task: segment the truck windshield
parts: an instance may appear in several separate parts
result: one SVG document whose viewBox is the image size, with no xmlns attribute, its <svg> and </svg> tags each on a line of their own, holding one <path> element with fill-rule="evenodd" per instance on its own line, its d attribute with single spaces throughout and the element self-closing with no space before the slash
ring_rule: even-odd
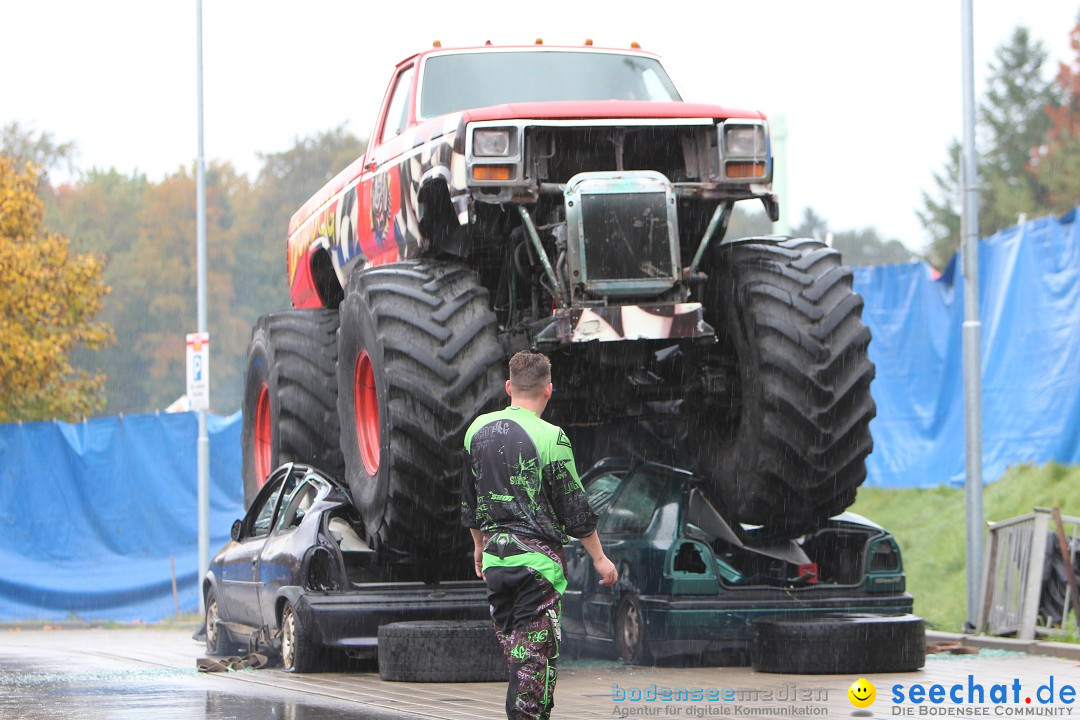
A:
<svg viewBox="0 0 1080 720">
<path fill-rule="evenodd" d="M 419 115 L 426 118 L 467 109 L 519 102 L 622 100 L 655 101 L 677 101 L 681 98 L 660 63 L 649 57 L 598 52 L 544 51 L 525 51 L 458 53 L 430 56 L 425 61 Z"/>
</svg>

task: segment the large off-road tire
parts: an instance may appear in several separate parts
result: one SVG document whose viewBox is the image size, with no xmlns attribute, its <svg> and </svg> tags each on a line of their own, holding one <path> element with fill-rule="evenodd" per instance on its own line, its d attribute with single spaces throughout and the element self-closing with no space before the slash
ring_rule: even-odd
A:
<svg viewBox="0 0 1080 720">
<path fill-rule="evenodd" d="M 460 523 L 460 495 L 464 432 L 475 417 L 505 402 L 503 354 L 496 338 L 496 317 L 489 307 L 488 294 L 472 271 L 462 265 L 430 261 L 409 261 L 361 269 L 351 273 L 341 307 L 338 374 L 341 445 L 353 501 L 361 512 L 372 548 L 384 554 L 418 557 L 431 561 L 466 554 L 468 537 Z"/>
<path fill-rule="evenodd" d="M 843 674 L 862 675 L 871 673 L 916 671 L 925 664 L 926 645 L 924 621 L 915 615 L 881 616 L 861 614 L 838 614 L 796 619 L 761 619 L 753 623 L 750 653 L 752 669 L 761 672 L 807 674 Z"/>
<path fill-rule="evenodd" d="M 387 624 L 378 628 L 378 657 L 380 678 L 389 681 L 425 682 L 507 682 L 508 668 L 490 620 L 470 621 L 412 621 Z"/>
<path fill-rule="evenodd" d="M 868 424 L 877 411 L 869 389 L 875 370 L 867 355 L 870 333 L 861 320 L 862 298 L 852 290 L 851 270 L 843 266 L 838 252 L 812 239 L 755 238 L 716 247 L 707 270 L 709 278 L 704 295 L 707 321 L 715 327 L 719 341 L 714 359 L 727 368 L 734 398 L 730 406 L 711 408 L 699 446 L 700 468 L 712 484 L 713 493 L 740 522 L 765 525 L 791 536 L 849 507 L 866 475 L 865 460 L 873 446 Z"/>
<path fill-rule="evenodd" d="M 339 444 L 336 373 L 338 312 L 334 310 L 317 309 L 284 311 L 261 316 L 254 327 L 246 363 L 242 412 L 242 468 L 246 508 L 250 504 L 272 470 L 289 460 L 310 464 L 334 476 L 343 477 L 344 469 Z"/>
</svg>

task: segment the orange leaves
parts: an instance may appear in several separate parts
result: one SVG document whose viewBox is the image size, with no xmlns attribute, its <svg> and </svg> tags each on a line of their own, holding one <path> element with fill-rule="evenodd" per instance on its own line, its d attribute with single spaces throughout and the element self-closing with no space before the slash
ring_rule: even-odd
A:
<svg viewBox="0 0 1080 720">
<path fill-rule="evenodd" d="M 109 288 L 102 282 L 103 260 L 96 255 L 73 252 L 66 237 L 46 231 L 42 225 L 42 204 L 37 195 L 38 171 L 30 165 L 19 167 L 13 159 L 0 155 L 0 422 L 57 418 L 74 420 L 102 409 L 104 377 L 73 369 L 69 355 L 78 348 L 99 349 L 113 340 L 111 328 L 96 319 Z"/>
</svg>

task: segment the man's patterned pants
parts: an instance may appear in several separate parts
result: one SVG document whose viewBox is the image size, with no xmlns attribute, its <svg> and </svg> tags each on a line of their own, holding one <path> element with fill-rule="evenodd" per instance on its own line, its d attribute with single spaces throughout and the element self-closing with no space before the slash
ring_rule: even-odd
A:
<svg viewBox="0 0 1080 720">
<path fill-rule="evenodd" d="M 554 703 L 554 691 L 557 674 L 556 662 L 561 634 L 561 596 L 546 578 L 530 567 L 489 567 L 485 571 L 491 613 L 497 636 L 511 671 L 505 709 L 509 720 L 529 719 L 548 720 Z"/>
</svg>

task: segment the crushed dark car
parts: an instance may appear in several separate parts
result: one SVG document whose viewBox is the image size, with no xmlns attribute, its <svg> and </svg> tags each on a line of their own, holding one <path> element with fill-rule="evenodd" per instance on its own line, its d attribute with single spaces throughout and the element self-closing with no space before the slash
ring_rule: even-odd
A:
<svg viewBox="0 0 1080 720">
<path fill-rule="evenodd" d="M 212 560 L 202 588 L 205 601 L 205 642 L 209 655 L 231 655 L 246 650 L 268 649 L 279 654 L 286 671 L 309 672 L 321 669 L 335 655 L 374 659 L 380 626 L 405 621 L 459 621 L 487 619 L 488 609 L 484 584 L 474 579 L 426 582 L 420 565 L 389 562 L 370 549 L 357 529 L 363 526 L 345 487 L 331 476 L 305 464 L 289 463 L 273 471 L 244 516 L 233 524 L 230 541 Z"/>
<path fill-rule="evenodd" d="M 920 667 L 925 653 L 922 619 L 911 616 L 912 598 L 906 591 L 900 549 L 889 531 L 849 511 L 822 522 L 816 529 L 793 539 L 769 534 L 766 529 L 732 522 L 702 491 L 700 479 L 687 471 L 649 462 L 633 467 L 625 461 L 607 459 L 581 476 L 590 500 L 599 517 L 599 531 L 606 553 L 619 570 L 620 580 L 614 587 L 601 586 L 585 549 L 576 540 L 567 545 L 568 579 L 563 618 L 565 647 L 618 656 L 623 662 L 645 664 L 677 657 L 700 657 L 730 664 L 747 664 L 764 639 L 790 634 L 793 640 L 783 650 L 789 657 L 803 653 L 808 670 L 788 664 L 788 672 L 838 672 L 836 662 L 829 666 L 829 645 L 865 664 L 883 660 L 890 670 L 905 670 Z M 866 656 L 868 644 L 881 644 L 878 660 Z M 845 633 L 851 636 L 854 646 L 842 646 Z M 770 659 L 760 658 L 761 669 L 769 669 Z"/>
</svg>

